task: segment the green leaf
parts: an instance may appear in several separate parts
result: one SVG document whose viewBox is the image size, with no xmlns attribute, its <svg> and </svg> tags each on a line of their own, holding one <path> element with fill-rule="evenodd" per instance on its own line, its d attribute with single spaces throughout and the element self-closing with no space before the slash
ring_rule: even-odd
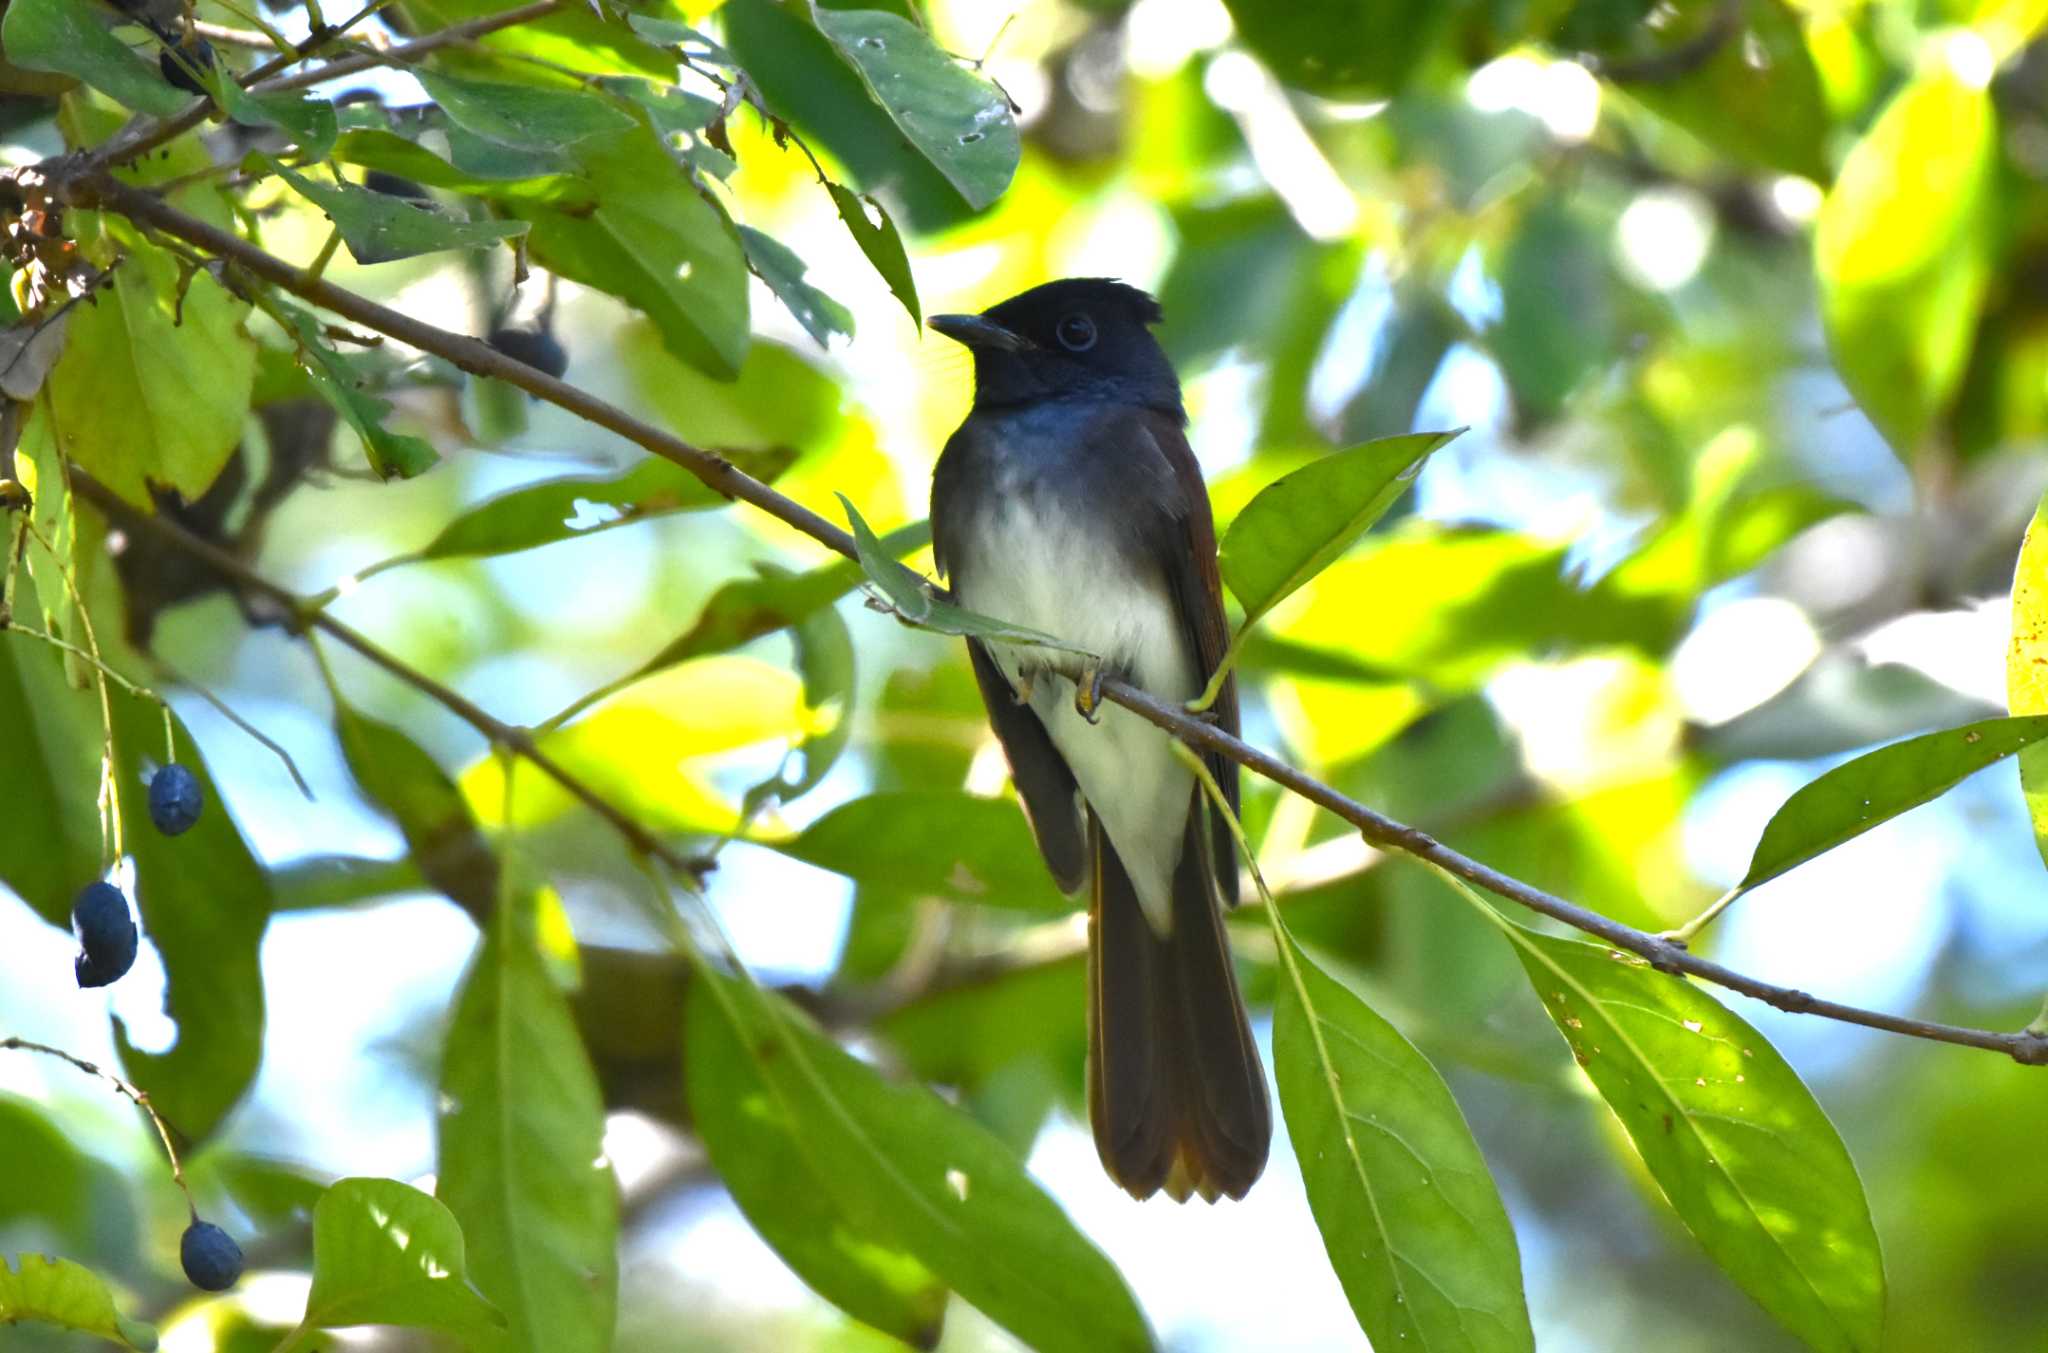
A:
<svg viewBox="0 0 2048 1353">
<path fill-rule="evenodd" d="M 498 148 L 501 153 L 482 158 L 464 154 L 459 165 L 389 130 L 377 127 L 345 130 L 335 144 L 334 157 L 343 162 L 390 173 L 429 186 L 502 201 L 541 201 L 563 210 L 588 206 L 591 200 L 590 187 L 569 176 L 562 165 Z M 457 142 L 454 128 L 450 128 L 450 153 L 494 145 L 470 136 Z"/>
<path fill-rule="evenodd" d="M 0 814 L 0 880 L 51 925 L 66 928 L 73 897 L 86 882 L 100 877 L 104 864 L 96 804 L 103 742 L 96 707 L 68 685 L 60 652 L 19 635 L 0 634 L 0 747 L 6 747 L 7 781 L 13 786 L 7 811 Z M 16 573 L 15 607 L 18 615 L 36 616 L 39 590 L 22 570 Z M 62 589 L 53 577 L 49 589 Z"/>
<path fill-rule="evenodd" d="M 395 818 L 414 862 L 428 882 L 475 915 L 485 915 L 496 903 L 499 864 L 482 836 L 467 800 L 446 772 L 401 729 L 358 712 L 331 688 L 336 734 L 348 767 L 363 793 Z"/>
<path fill-rule="evenodd" d="M 164 83 L 153 61 L 145 62 L 108 31 L 101 10 L 80 0 L 22 0 L 8 6 L 0 35 L 10 65 L 75 76 L 136 112 L 165 116 L 177 114 L 191 103 L 191 96 Z"/>
<path fill-rule="evenodd" d="M 739 229 L 750 267 L 769 286 L 804 328 L 821 346 L 829 347 L 832 335 L 851 335 L 854 331 L 854 318 L 843 305 L 805 281 L 806 265 L 793 251 L 774 238 L 744 225 Z"/>
<path fill-rule="evenodd" d="M 567 1001 L 551 976 L 533 937 L 532 903 L 510 899 L 499 904 L 459 997 L 447 1036 L 441 1068 L 437 1192 L 463 1228 L 476 1285 L 509 1316 L 513 1347 L 543 1353 L 607 1353 L 611 1346 L 617 1298 L 619 1210 L 618 1187 L 603 1154 L 605 1111 L 599 1087 Z"/>
<path fill-rule="evenodd" d="M 1047 647 L 1084 656 L 1094 656 L 1054 636 L 970 611 L 942 598 L 941 589 L 887 554 L 851 502 L 841 493 L 839 499 L 847 511 L 862 569 L 895 614 L 916 627 L 940 633 L 993 640 L 1025 646 Z"/>
<path fill-rule="evenodd" d="M 2008 706 L 2015 715 L 2048 715 L 2048 497 L 2044 497 L 2028 528 L 2022 544 L 2012 586 L 2012 624 L 2007 656 Z M 2048 863 L 2048 747 L 2038 746 L 2022 749 L 2018 764 L 2020 779 L 2040 854 Z"/>
<path fill-rule="evenodd" d="M 872 196 L 862 197 L 840 183 L 829 183 L 827 187 L 840 217 L 864 255 L 910 314 L 914 324 L 922 325 L 921 308 L 905 247 L 895 224 L 882 204 Z"/>
<path fill-rule="evenodd" d="M 606 74 L 635 74 L 673 80 L 676 63 L 668 53 L 639 37 L 610 13 L 588 4 L 562 8 L 476 39 L 473 45 L 484 50 L 526 55 L 572 70 Z M 402 0 L 397 8 L 414 32 L 424 33 L 504 11 L 503 0 Z M 520 70 L 518 63 L 496 62 L 502 69 Z"/>
<path fill-rule="evenodd" d="M 254 384 L 256 347 L 242 328 L 248 309 L 204 272 L 192 274 L 180 300 L 179 262 L 161 249 L 132 245 L 114 272 L 114 284 L 71 312 L 67 351 L 52 373 L 48 387 L 58 439 L 66 454 L 131 503 L 154 510 L 148 490 L 151 484 L 173 487 L 189 502 L 202 496 L 226 465 L 242 433 Z"/>
<path fill-rule="evenodd" d="M 1322 95 L 1351 98 L 1382 97 L 1400 89 L 1418 72 L 1428 68 L 1433 50 L 1461 11 L 1475 8 L 1470 0 L 1415 6 L 1357 2 L 1353 0 L 1297 0 L 1279 5 L 1263 0 L 1225 0 L 1239 36 L 1282 82 Z"/>
<path fill-rule="evenodd" d="M 1275 1001 L 1273 1051 L 1281 1104 L 1325 1249 L 1362 1328 L 1375 1348 L 1534 1350 L 1515 1236 L 1482 1155 L 1451 1093 L 1433 1066 L 1394 1027 L 1318 967 L 1284 931 L 1286 970 Z"/>
<path fill-rule="evenodd" d="M 40 1223 L 70 1244 L 83 1248 L 96 1244 L 95 1223 L 104 1225 L 106 1219 L 94 1217 L 96 1163 L 75 1145 L 39 1103 L 0 1092 L 0 1158 L 9 1162 L 10 1176 L 7 1190 L 0 1194 L 0 1232 Z"/>
<path fill-rule="evenodd" d="M 1048 913 L 1069 911 L 1072 905 L 1057 891 L 1042 867 L 1028 823 L 1014 801 L 975 796 L 956 790 L 906 790 L 871 794 L 836 807 L 790 840 L 766 843 L 782 853 L 869 884 L 881 884 L 922 894 Z"/>
<path fill-rule="evenodd" d="M 1797 15 L 1781 0 L 1752 0 L 1739 11 L 1741 21 L 1705 62 L 1676 79 L 1636 81 L 1625 86 L 1628 95 L 1735 159 L 1824 183 L 1830 175 L 1826 149 L 1830 120 L 1820 80 Z M 1652 35 L 1659 53 L 1697 42 L 1706 25 L 1721 22 L 1716 6 L 1680 6 L 1672 23 L 1660 25 Z"/>
<path fill-rule="evenodd" d="M 831 713 L 831 724 L 809 735 L 791 752 L 802 764 L 793 776 L 785 765 L 749 790 L 745 802 L 750 806 L 770 796 L 786 803 L 817 787 L 843 752 L 853 733 L 852 705 L 855 692 L 855 654 L 850 631 L 837 610 L 828 605 L 813 610 L 790 627 L 798 671 L 803 678 L 804 701 L 811 710 Z M 766 564 L 757 565 L 765 577 L 793 581 L 799 576 Z"/>
<path fill-rule="evenodd" d="M 233 120 L 248 126 L 274 126 L 286 132 L 307 158 L 316 161 L 327 157 L 338 139 L 338 121 L 333 102 L 320 98 L 303 98 L 293 92 L 253 93 L 244 90 L 234 78 L 220 78 L 218 82 L 223 108 Z"/>
<path fill-rule="evenodd" d="M 148 1092 L 155 1107 L 183 1136 L 196 1142 L 211 1134 L 254 1081 L 262 1056 L 266 1004 L 258 955 L 271 910 L 267 878 L 225 804 L 206 762 L 181 722 L 173 717 L 179 759 L 198 779 L 206 809 L 192 829 L 173 839 L 156 831 L 150 821 L 145 781 L 165 752 L 162 713 L 156 706 L 115 692 L 112 707 L 122 777 L 121 796 L 125 841 L 135 867 L 137 904 L 144 932 L 160 953 L 168 979 L 163 1010 L 177 1026 L 177 1042 L 167 1053 L 144 1053 L 131 1045 L 119 1020 L 115 1022 L 116 1045 L 128 1077 Z"/>
<path fill-rule="evenodd" d="M 971 72 L 938 47 L 924 30 L 896 15 L 879 10 L 817 9 L 813 11 L 815 21 L 910 143 L 948 179 L 973 209 L 991 205 L 1010 183 L 1020 160 L 1020 138 L 1005 96 L 988 81 Z"/>
<path fill-rule="evenodd" d="M 563 477 L 517 488 L 489 499 L 457 515 L 422 550 L 405 558 L 432 559 L 490 556 L 521 551 L 670 514 L 725 506 L 730 501 L 681 466 L 659 457 L 649 457 L 619 475 Z M 794 450 L 778 449 L 764 452 L 728 451 L 723 455 L 745 473 L 771 483 L 795 460 Z"/>
<path fill-rule="evenodd" d="M 760 450 L 795 448 L 807 453 L 827 452 L 847 434 L 850 420 L 842 406 L 846 399 L 839 382 L 790 347 L 767 339 L 750 344 L 736 379 L 720 379 L 677 358 L 651 323 L 634 321 L 618 330 L 616 347 L 635 394 L 648 405 L 664 427 L 698 446 Z"/>
<path fill-rule="evenodd" d="M 1939 66 L 1918 75 L 1898 92 L 1846 160 L 1821 209 L 1816 232 L 1816 256 L 1825 328 L 1837 368 L 1852 395 L 1901 456 L 1915 455 L 1956 391 L 1965 371 L 1990 270 L 1995 210 L 1992 181 L 1997 154 L 1996 121 L 1988 91 Z"/>
<path fill-rule="evenodd" d="M 2048 738 L 2048 714 L 2027 717 L 1995 719 L 1915 737 L 1877 749 L 1826 772 L 1794 793 L 1767 824 L 1738 891 L 1747 891 L 1916 806 L 1936 798 L 1969 775 Z"/>
<path fill-rule="evenodd" d="M 408 856 L 393 860 L 351 855 L 324 855 L 301 858 L 270 872 L 274 912 L 342 907 L 417 891 L 428 886 L 415 863 Z"/>
<path fill-rule="evenodd" d="M 1713 1260 L 1761 1306 L 1816 1351 L 1874 1353 L 1881 1343 L 1885 1281 L 1876 1234 L 1857 1172 L 1833 1125 L 1791 1067 L 1761 1035 L 1695 985 L 1654 971 L 1642 959 L 1592 944 L 1542 935 L 1501 920 L 1540 998 L 1591 1082 L 1608 1103 L 1673 1207 Z"/>
<path fill-rule="evenodd" d="M 705 981 L 692 982 L 685 1015 L 683 1069 L 692 1122 L 715 1170 L 754 1229 L 811 1288 L 849 1314 L 919 1349 L 937 1345 L 947 1297 L 946 1287 L 899 1243 L 858 1229 L 849 1211 L 837 1200 L 809 1146 L 811 1116 L 820 1111 L 804 1085 L 793 1095 L 766 1076 L 761 1060 L 768 1044 L 747 1045 Z"/>
<path fill-rule="evenodd" d="M 434 102 L 458 125 L 483 138 L 517 149 L 545 152 L 561 151 L 589 138 L 619 134 L 633 125 L 633 117 L 603 98 L 574 89 L 525 84 L 492 83 L 461 78 L 447 72 L 420 67 L 413 71 Z"/>
<path fill-rule="evenodd" d="M 749 346 L 747 272 L 739 235 L 723 211 L 688 182 L 649 129 L 638 126 L 626 135 L 597 143 L 601 150 L 585 147 L 585 168 L 598 193 L 598 206 L 582 213 L 517 206 L 534 224 L 529 248 L 541 263 L 568 278 L 616 296 L 653 319 L 667 348 L 681 359 L 723 380 L 737 376 Z"/>
<path fill-rule="evenodd" d="M 338 227 L 351 255 L 361 264 L 382 263 L 445 250 L 486 248 L 528 232 L 529 224 L 520 221 L 462 220 L 344 180 L 324 183 L 296 173 L 266 156 L 271 167 L 300 194 L 315 204 Z"/>
<path fill-rule="evenodd" d="M 727 583 L 715 592 L 692 627 L 664 648 L 635 674 L 642 677 L 695 657 L 729 651 L 762 636 L 797 623 L 854 589 L 866 576 L 857 563 L 842 560 L 799 575 L 778 570 Z M 929 524 L 921 521 L 895 530 L 878 542 L 878 552 L 893 558 L 929 544 Z"/>
<path fill-rule="evenodd" d="M 389 402 L 367 392 L 354 364 L 322 341 L 320 324 L 312 314 L 280 300 L 277 308 L 290 322 L 296 342 L 295 357 L 315 388 L 350 424 L 359 435 L 372 470 L 384 479 L 414 477 L 434 465 L 440 457 L 423 438 L 389 432 L 382 423 L 393 407 Z"/>
<path fill-rule="evenodd" d="M 1460 431 L 1411 434 L 1380 439 L 1325 456 L 1267 485 L 1238 514 L 1225 533 L 1218 553 L 1222 576 L 1245 609 L 1247 627 L 1347 551 L 1407 489 L 1429 455 L 1458 435 Z"/>
<path fill-rule="evenodd" d="M 23 1321 L 37 1321 L 88 1334 L 145 1353 L 158 1347 L 157 1333 L 151 1326 L 122 1316 L 115 1307 L 111 1290 L 98 1275 L 71 1260 L 24 1253 L 11 1260 L 0 1255 L 0 1327 Z"/>
<path fill-rule="evenodd" d="M 1136 1303 L 1114 1268 L 1029 1176 L 1013 1153 L 985 1129 L 920 1085 L 893 1085 L 751 984 L 712 974 L 701 966 L 690 999 L 690 1022 L 721 1021 L 723 1038 L 738 1047 L 795 1126 L 796 1142 L 852 1233 L 909 1253 L 963 1298 L 1035 1349 L 1101 1352 L 1151 1349 L 1152 1341 Z"/>
<path fill-rule="evenodd" d="M 507 1323 L 467 1282 L 464 1236 L 454 1216 L 435 1198 L 394 1180 L 350 1177 L 336 1182 L 322 1197 L 313 1216 L 313 1280 L 300 1330 L 389 1325 L 438 1330 L 461 1338 L 497 1340 Z"/>
</svg>

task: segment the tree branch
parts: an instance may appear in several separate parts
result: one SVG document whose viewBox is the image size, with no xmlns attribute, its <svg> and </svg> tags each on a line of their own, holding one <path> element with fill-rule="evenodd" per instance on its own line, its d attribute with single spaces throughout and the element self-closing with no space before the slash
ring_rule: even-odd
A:
<svg viewBox="0 0 2048 1353">
<path fill-rule="evenodd" d="M 263 596 L 284 609 L 294 622 L 312 625 L 449 710 L 492 742 L 529 761 L 616 830 L 635 851 L 657 858 L 692 878 L 701 877 L 705 862 L 676 851 L 539 747 L 529 730 L 498 719 L 460 693 L 407 664 L 325 610 L 311 607 L 308 600 L 263 577 L 240 559 L 162 515 L 140 511 L 81 470 L 72 469 L 74 493 L 94 504 L 124 531 L 150 533 L 181 550 L 246 591 Z"/>
<path fill-rule="evenodd" d="M 742 472 L 721 457 L 690 445 L 577 388 L 496 352 L 478 340 L 427 324 L 305 273 L 242 239 L 176 210 L 152 195 L 90 168 L 49 164 L 43 168 L 71 204 L 116 212 L 213 253 L 292 294 L 472 372 L 506 381 L 676 463 L 728 498 L 740 499 L 845 556 L 856 557 L 849 532 Z M 1804 991 L 1773 985 L 1694 955 L 1675 943 L 1563 900 L 1457 852 L 1423 832 L 1395 821 L 1192 715 L 1118 679 L 1105 679 L 1102 694 L 1194 746 L 1215 751 L 1350 822 L 1373 844 L 1427 861 L 1489 892 L 1645 958 L 1665 973 L 1688 975 L 1767 1002 L 1778 1008 L 1927 1040 L 2001 1052 L 2026 1065 L 2048 1065 L 2048 1035 L 2030 1030 L 2009 1033 L 1924 1021 L 1820 999 Z M 644 830 L 540 756 L 525 732 L 506 726 L 317 611 L 310 621 L 435 698 L 485 732 L 530 758 L 604 816 L 638 849 L 674 862 Z M 176 540 L 224 573 L 291 605 L 299 599 L 252 574 L 241 562 L 155 518 L 142 518 L 96 486 L 95 502 L 111 503 Z"/>
</svg>

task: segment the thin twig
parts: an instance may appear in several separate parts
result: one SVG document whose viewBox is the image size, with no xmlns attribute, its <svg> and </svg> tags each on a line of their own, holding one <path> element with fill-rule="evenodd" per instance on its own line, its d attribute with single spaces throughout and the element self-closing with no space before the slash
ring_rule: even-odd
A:
<svg viewBox="0 0 2048 1353">
<path fill-rule="evenodd" d="M 247 591 L 268 598 L 298 622 L 314 626 L 450 711 L 493 743 L 510 749 L 549 776 L 573 797 L 604 819 L 636 850 L 694 878 L 706 866 L 702 860 L 675 850 L 539 747 L 528 729 L 501 721 L 458 692 L 402 661 L 350 626 L 325 611 L 312 609 L 307 599 L 263 577 L 233 555 L 160 514 L 143 514 L 82 471 L 74 471 L 74 492 L 94 505 L 125 530 L 156 535 Z"/>
<path fill-rule="evenodd" d="M 379 66 L 399 66 L 449 43 L 463 42 L 549 15 L 561 7 L 561 0 L 537 0 L 531 3 L 429 33 L 411 41 L 376 50 L 358 50 L 304 71 L 251 83 L 252 92 L 269 93 L 301 89 Z"/>
<path fill-rule="evenodd" d="M 105 1081 L 144 1112 L 152 1122 L 166 1151 L 174 1183 L 185 1195 L 192 1218 L 196 1221 L 198 1216 L 169 1128 L 152 1104 L 147 1092 L 93 1063 L 61 1049 L 14 1036 L 0 1038 L 0 1050 L 17 1050 L 34 1052 L 60 1059 L 81 1071 Z"/>
<path fill-rule="evenodd" d="M 1319 805 L 1358 828 L 1370 843 L 1428 861 L 1488 891 L 1647 959 L 1661 971 L 1699 978 L 1788 1010 L 1923 1039 L 2002 1052 L 2027 1065 L 2048 1064 L 2048 1036 L 2028 1030 L 2009 1033 L 1923 1021 L 1823 1000 L 1803 991 L 1769 984 L 1692 954 L 1673 943 L 1561 899 L 1461 854 L 1415 828 L 1394 821 L 1208 723 L 1119 679 L 1104 680 L 1103 695 L 1193 745 L 1214 751 Z M 857 558 L 850 533 L 740 471 L 724 458 L 690 445 L 581 390 L 498 353 L 476 339 L 432 326 L 322 280 L 307 280 L 295 266 L 102 173 L 72 174 L 61 188 L 76 205 L 114 211 L 207 250 L 310 302 L 475 373 L 503 380 L 673 461 L 728 498 L 742 500 L 848 558 Z M 479 729 L 506 727 L 349 632 L 360 651 L 431 695 L 441 692 L 480 718 Z M 239 561 L 191 538 L 229 576 L 254 578 Z M 638 847 L 648 834 L 617 813 L 601 810 Z M 268 594 L 292 601 L 283 590 L 256 580 Z M 309 621 L 330 628 L 334 623 L 318 612 Z"/>
</svg>

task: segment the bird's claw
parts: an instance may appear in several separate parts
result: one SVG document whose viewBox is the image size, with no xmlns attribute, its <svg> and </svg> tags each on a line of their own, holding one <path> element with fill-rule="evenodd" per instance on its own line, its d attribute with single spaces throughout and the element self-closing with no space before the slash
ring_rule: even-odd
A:
<svg viewBox="0 0 2048 1353">
<path fill-rule="evenodd" d="M 1011 686 L 1014 703 L 1020 706 L 1029 706 L 1034 692 L 1036 672 L 1024 672 L 1012 681 Z"/>
<path fill-rule="evenodd" d="M 1104 674 L 1100 665 L 1091 663 L 1082 669 L 1076 679 L 1075 709 L 1082 718 L 1092 725 L 1099 723 L 1102 700 L 1101 688 Z"/>
</svg>

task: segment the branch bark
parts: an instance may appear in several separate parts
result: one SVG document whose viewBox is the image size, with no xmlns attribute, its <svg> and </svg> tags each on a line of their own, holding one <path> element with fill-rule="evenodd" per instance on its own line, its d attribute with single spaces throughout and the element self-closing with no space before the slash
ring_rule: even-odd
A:
<svg viewBox="0 0 2048 1353">
<path fill-rule="evenodd" d="M 472 372 L 508 382 L 678 464 L 727 498 L 741 500 L 844 556 L 856 557 L 849 533 L 713 454 L 697 448 L 578 388 L 497 352 L 476 339 L 430 325 L 306 273 L 240 238 L 178 211 L 144 190 L 124 184 L 91 165 L 57 163 L 42 167 L 70 203 L 115 212 L 220 257 L 291 294 Z M 1454 850 L 1421 831 L 1395 821 L 1215 727 L 1123 681 L 1108 679 L 1103 694 L 1194 746 L 1207 748 L 1332 812 L 1359 830 L 1372 844 L 1435 864 L 1468 883 L 1634 954 L 1669 974 L 1690 976 L 1769 1003 L 1778 1008 L 1910 1037 L 2000 1052 L 2025 1065 L 2048 1065 L 2048 1034 L 2027 1030 L 2004 1032 L 1925 1021 L 1825 1000 L 1801 990 L 1768 983 L 1692 954 L 1681 946 L 1556 897 Z M 636 848 L 674 864 L 674 856 L 648 832 L 543 756 L 524 731 L 503 724 L 451 690 L 412 670 L 352 630 L 314 610 L 309 621 L 431 696 L 492 738 L 525 755 L 604 817 Z M 254 574 L 240 561 L 156 518 L 143 517 L 96 485 L 89 497 L 163 532 L 225 575 L 292 606 L 300 599 Z"/>
</svg>

